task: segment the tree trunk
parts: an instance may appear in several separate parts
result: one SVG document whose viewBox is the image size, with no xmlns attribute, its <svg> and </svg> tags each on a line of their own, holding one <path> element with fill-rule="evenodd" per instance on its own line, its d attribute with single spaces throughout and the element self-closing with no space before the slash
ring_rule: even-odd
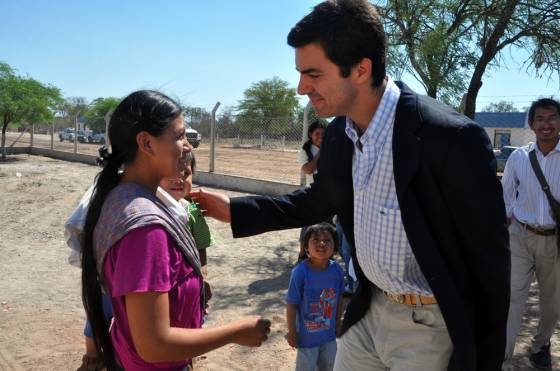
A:
<svg viewBox="0 0 560 371">
<path fill-rule="evenodd" d="M 465 104 L 465 115 L 474 120 L 476 109 L 476 99 L 479 91 L 482 85 L 482 78 L 488 65 L 494 58 L 499 51 L 498 44 L 511 20 L 512 15 L 519 1 L 520 0 L 508 0 L 502 9 L 500 16 L 496 25 L 487 40 L 483 48 L 482 54 L 476 65 L 470 81 Z"/>
<path fill-rule="evenodd" d="M 7 152 L 5 145 L 6 139 L 6 132 L 8 124 L 8 122 L 6 116 L 3 121 L 2 131 L 1 138 L 1 160 L 6 160 L 6 156 Z"/>
<path fill-rule="evenodd" d="M 433 98 L 436 99 L 437 99 L 437 92 L 438 88 L 435 86 L 428 86 L 427 93 L 428 96 Z"/>
<path fill-rule="evenodd" d="M 482 77 L 486 68 L 486 67 L 489 62 L 482 63 L 479 61 L 471 78 L 469 86 L 467 92 L 465 101 L 464 114 L 471 119 L 474 120 L 476 109 L 476 102 L 477 96 L 479 91 L 482 86 Z"/>
</svg>

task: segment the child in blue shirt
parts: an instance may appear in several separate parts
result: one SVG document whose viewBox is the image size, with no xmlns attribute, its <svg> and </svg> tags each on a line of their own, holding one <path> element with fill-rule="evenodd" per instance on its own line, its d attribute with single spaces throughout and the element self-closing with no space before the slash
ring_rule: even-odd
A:
<svg viewBox="0 0 560 371">
<path fill-rule="evenodd" d="M 295 267 L 292 271 L 289 287 L 286 296 L 288 333 L 286 337 L 289 345 L 298 349 L 296 361 L 296 371 L 317 370 L 325 371 L 333 369 L 336 352 L 336 334 L 340 326 L 341 310 L 341 295 L 344 289 L 344 273 L 338 263 L 331 259 L 336 249 L 337 237 L 334 227 L 327 223 L 321 223 L 308 228 L 303 239 L 307 258 Z"/>
</svg>

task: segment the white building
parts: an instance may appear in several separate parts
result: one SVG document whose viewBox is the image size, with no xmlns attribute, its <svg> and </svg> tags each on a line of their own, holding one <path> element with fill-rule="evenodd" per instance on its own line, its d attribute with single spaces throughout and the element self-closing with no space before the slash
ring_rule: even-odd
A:
<svg viewBox="0 0 560 371">
<path fill-rule="evenodd" d="M 535 141 L 534 133 L 532 132 L 527 123 L 527 112 L 479 112 L 475 114 L 475 121 L 485 129 L 495 149 L 505 146 L 514 146 L 518 147 Z"/>
</svg>

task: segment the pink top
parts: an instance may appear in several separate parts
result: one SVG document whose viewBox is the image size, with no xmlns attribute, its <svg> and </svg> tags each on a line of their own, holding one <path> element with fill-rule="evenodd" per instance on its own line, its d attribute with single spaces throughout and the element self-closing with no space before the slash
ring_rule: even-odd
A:
<svg viewBox="0 0 560 371">
<path fill-rule="evenodd" d="M 105 281 L 110 295 L 113 308 L 114 320 L 111 330 L 111 339 L 119 362 L 125 370 L 183 370 L 190 361 L 173 362 L 152 364 L 142 360 L 135 350 L 127 318 L 125 303 L 125 295 L 132 293 L 151 292 L 168 292 L 169 299 L 170 323 L 171 327 L 194 328 L 200 328 L 202 316 L 200 298 L 201 286 L 202 282 L 193 269 L 186 261 L 182 254 L 164 228 L 160 226 L 148 226 L 131 231 L 109 250 L 105 262 Z"/>
</svg>

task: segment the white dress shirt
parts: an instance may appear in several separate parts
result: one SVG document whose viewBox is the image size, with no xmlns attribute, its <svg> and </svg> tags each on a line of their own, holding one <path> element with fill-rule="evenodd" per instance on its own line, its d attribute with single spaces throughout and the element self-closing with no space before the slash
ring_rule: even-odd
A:
<svg viewBox="0 0 560 371">
<path fill-rule="evenodd" d="M 360 137 L 354 124 L 348 117 L 346 121 L 346 134 L 354 144 L 353 167 L 354 211 L 354 228 L 357 259 L 366 277 L 383 291 L 400 294 L 415 294 L 431 296 L 432 292 L 415 258 L 405 232 L 396 193 L 393 168 L 392 137 L 397 103 L 400 96 L 400 91 L 393 81 L 389 78 L 381 101 L 366 131 Z"/>
<path fill-rule="evenodd" d="M 555 223 L 551 215 L 551 210 L 546 196 L 534 172 L 529 159 L 529 152 L 535 149 L 538 162 L 550 188 L 552 194 L 555 199 L 560 200 L 560 140 L 555 148 L 545 156 L 543 154 L 535 143 L 531 143 L 516 150 L 511 154 L 507 161 L 502 179 L 502 183 L 507 216 L 512 217 L 522 222 L 543 228 L 555 228 Z"/>
</svg>

